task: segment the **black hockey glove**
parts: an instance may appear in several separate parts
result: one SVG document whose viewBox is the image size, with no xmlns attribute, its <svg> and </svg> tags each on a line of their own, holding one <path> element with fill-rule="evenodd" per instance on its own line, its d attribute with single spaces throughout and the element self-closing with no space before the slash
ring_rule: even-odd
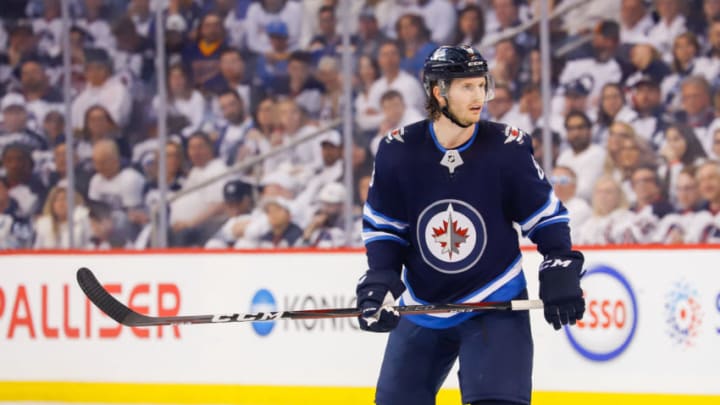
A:
<svg viewBox="0 0 720 405">
<path fill-rule="evenodd" d="M 376 271 L 368 270 L 360 279 L 356 288 L 357 300 L 357 305 L 362 314 L 358 317 L 360 328 L 367 331 L 380 332 L 387 332 L 395 328 L 399 322 L 400 316 L 398 312 L 393 308 L 396 299 L 406 289 L 396 273 L 391 271 Z"/>
<path fill-rule="evenodd" d="M 555 330 L 559 330 L 562 325 L 575 324 L 577 320 L 582 319 L 585 309 L 585 302 L 580 285 L 584 260 L 583 254 L 578 251 L 572 251 L 556 255 L 547 254 L 539 269 L 539 278 L 540 284 L 539 295 L 544 305 L 544 315 L 547 322 L 553 325 Z"/>
</svg>

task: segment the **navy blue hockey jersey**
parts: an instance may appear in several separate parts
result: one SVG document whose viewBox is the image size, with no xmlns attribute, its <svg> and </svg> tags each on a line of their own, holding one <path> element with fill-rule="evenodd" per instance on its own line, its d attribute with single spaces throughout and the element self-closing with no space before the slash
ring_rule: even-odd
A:
<svg viewBox="0 0 720 405">
<path fill-rule="evenodd" d="M 522 271 L 518 235 L 512 223 L 518 223 L 523 233 L 536 243 L 541 253 L 570 250 L 570 243 L 567 211 L 554 194 L 542 170 L 533 157 L 530 137 L 518 129 L 494 122 L 482 121 L 476 125 L 474 135 L 464 144 L 450 153 L 437 141 L 431 121 L 425 120 L 391 132 L 382 140 L 376 156 L 373 177 L 363 215 L 363 239 L 366 247 L 370 271 L 400 271 L 407 289 L 401 298 L 401 305 L 435 303 L 511 300 L 527 287 Z M 415 315 L 407 318 L 426 327 L 441 328 L 453 326 L 474 315 L 463 314 Z"/>
</svg>

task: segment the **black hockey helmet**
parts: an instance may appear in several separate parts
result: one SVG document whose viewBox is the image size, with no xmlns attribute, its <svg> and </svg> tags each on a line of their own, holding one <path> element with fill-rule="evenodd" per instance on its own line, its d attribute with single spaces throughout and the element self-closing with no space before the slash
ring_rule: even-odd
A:
<svg viewBox="0 0 720 405">
<path fill-rule="evenodd" d="M 486 101 L 492 100 L 494 93 L 494 83 L 489 72 L 487 61 L 482 56 L 478 50 L 468 45 L 460 46 L 442 46 L 436 49 L 429 55 L 424 64 L 423 73 L 423 83 L 427 95 L 431 97 L 431 83 L 434 82 L 449 81 L 456 78 L 476 77 L 481 76 L 486 77 L 487 82 L 486 89 Z"/>
</svg>

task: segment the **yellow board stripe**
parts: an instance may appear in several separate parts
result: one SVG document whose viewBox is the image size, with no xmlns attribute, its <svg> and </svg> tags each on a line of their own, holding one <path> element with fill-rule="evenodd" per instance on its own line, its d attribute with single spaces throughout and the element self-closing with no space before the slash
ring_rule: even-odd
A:
<svg viewBox="0 0 720 405">
<path fill-rule="evenodd" d="M 373 403 L 374 388 L 342 387 L 251 386 L 202 384 L 155 384 L 121 383 L 34 382 L 14 382 L 0 381 L 0 401 L 44 401 L 77 402 L 167 404 L 226 404 L 249 405 L 298 405 L 302 404 L 325 405 L 365 405 Z M 631 394 L 575 392 L 533 392 L 533 405 L 571 405 L 641 404 L 664 405 L 707 405 L 720 403 L 720 396 L 677 395 L 661 394 Z M 437 405 L 460 405 L 460 395 L 458 390 L 447 389 L 439 392 Z"/>
</svg>

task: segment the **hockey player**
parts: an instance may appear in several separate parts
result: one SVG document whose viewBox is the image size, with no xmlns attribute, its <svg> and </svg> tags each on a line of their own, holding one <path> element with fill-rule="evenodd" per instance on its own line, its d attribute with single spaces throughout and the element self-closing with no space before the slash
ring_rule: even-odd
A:
<svg viewBox="0 0 720 405">
<path fill-rule="evenodd" d="M 527 311 L 400 316 L 391 307 L 398 298 L 401 305 L 432 303 L 459 303 L 521 299 L 528 297 L 514 222 L 537 246 L 544 259 L 540 267 L 540 297 L 544 303 L 546 320 L 557 330 L 582 318 L 585 306 L 579 284 L 584 255 L 571 249 L 567 212 L 554 193 L 539 165 L 533 160 L 530 136 L 513 127 L 480 119 L 482 108 L 493 96 L 493 82 L 484 59 L 477 50 L 467 46 L 441 46 L 430 55 L 423 66 L 429 119 L 390 131 L 379 147 L 364 213 L 363 239 L 366 246 L 369 268 L 357 285 L 357 302 L 362 314 L 358 319 L 362 330 L 390 333 L 379 378 L 375 400 L 378 405 L 435 404 L 435 397 L 456 358 L 460 359 L 460 385 L 464 404 L 526 404 L 530 402 L 533 347 Z"/>
</svg>

